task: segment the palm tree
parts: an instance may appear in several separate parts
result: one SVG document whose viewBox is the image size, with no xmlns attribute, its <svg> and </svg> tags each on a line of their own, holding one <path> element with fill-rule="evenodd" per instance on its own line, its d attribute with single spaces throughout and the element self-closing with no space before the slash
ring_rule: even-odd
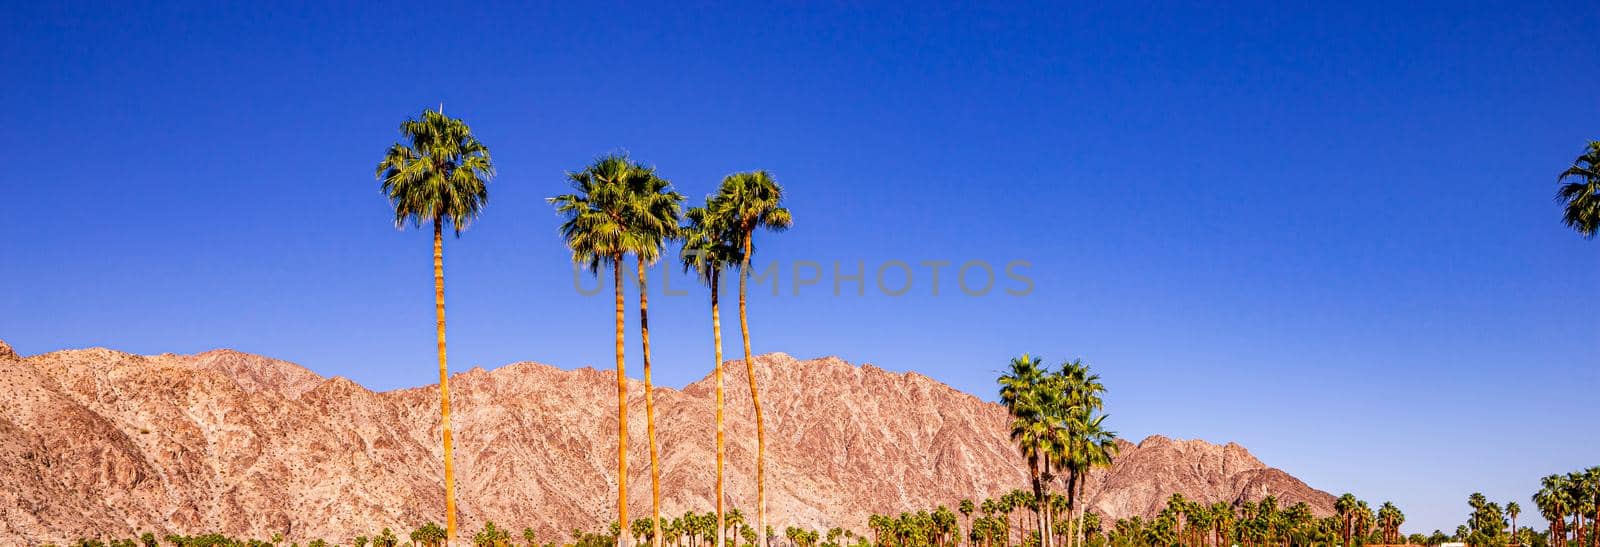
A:
<svg viewBox="0 0 1600 547">
<path fill-rule="evenodd" d="M 1355 523 L 1357 536 L 1363 538 L 1367 537 L 1370 532 L 1375 519 L 1372 511 L 1365 500 L 1357 502 L 1356 516 Z"/>
<path fill-rule="evenodd" d="M 1591 547 L 1600 547 L 1600 466 L 1588 468 L 1577 474 L 1582 479 L 1575 484 L 1581 484 L 1578 493 L 1582 501 L 1580 502 L 1586 513 L 1590 515 L 1589 537 Z"/>
<path fill-rule="evenodd" d="M 1069 499 L 1069 506 L 1082 499 L 1087 480 L 1087 474 L 1094 469 L 1110 467 L 1119 451 L 1116 433 L 1104 427 L 1104 421 L 1108 416 L 1101 414 L 1082 421 L 1072 439 L 1074 457 L 1068 462 L 1076 477 L 1075 491 Z M 1084 538 L 1081 526 L 1076 535 L 1076 544 L 1082 546 Z M 1080 506 L 1075 510 L 1080 519 L 1086 509 Z"/>
<path fill-rule="evenodd" d="M 1010 360 L 1010 370 L 999 378 L 1001 401 L 1012 417 L 1010 437 L 1018 446 L 1027 463 L 1035 504 L 1035 521 L 1042 533 L 1046 529 L 1042 504 L 1037 503 L 1045 494 L 1044 477 L 1046 464 L 1040 461 L 1050 459 L 1057 436 L 1057 424 L 1051 407 L 1060 403 L 1052 398 L 1056 392 L 1043 386 L 1049 374 L 1038 358 L 1025 354 Z M 1048 534 L 1041 534 L 1041 538 L 1048 547 Z"/>
<path fill-rule="evenodd" d="M 650 356 L 648 309 L 647 268 L 659 260 L 663 247 L 667 241 L 678 237 L 680 208 L 685 196 L 672 190 L 669 181 L 654 175 L 653 169 L 650 176 L 633 177 L 638 186 L 630 187 L 631 206 L 636 213 L 630 226 L 638 243 L 631 249 L 635 257 L 639 290 L 639 309 L 642 349 L 643 374 L 646 406 L 647 434 L 652 484 L 652 545 L 659 547 L 663 539 L 660 510 L 660 479 L 653 400 L 652 363 Z"/>
<path fill-rule="evenodd" d="M 1385 501 L 1380 507 L 1377 512 L 1377 524 L 1382 535 L 1383 543 L 1393 543 L 1398 536 L 1399 538 L 1398 529 L 1399 523 L 1398 508 L 1391 502 Z"/>
<path fill-rule="evenodd" d="M 1343 539 L 1343 545 L 1347 546 L 1350 545 L 1354 515 L 1358 502 L 1354 495 L 1349 493 L 1345 493 L 1338 498 L 1335 503 L 1335 507 L 1336 513 L 1341 522 L 1341 535 Z"/>
<path fill-rule="evenodd" d="M 1065 435 L 1063 443 L 1059 447 L 1062 464 L 1068 471 L 1068 501 L 1069 513 L 1078 513 L 1077 502 L 1087 481 L 1087 473 L 1095 468 L 1109 467 L 1116 454 L 1115 433 L 1104 428 L 1105 415 L 1097 413 L 1103 408 L 1102 394 L 1106 391 L 1098 376 L 1090 371 L 1090 366 L 1079 359 L 1063 363 L 1060 370 L 1054 375 L 1064 400 L 1061 409 Z M 1075 534 L 1074 539 L 1081 543 L 1081 534 Z"/>
<path fill-rule="evenodd" d="M 1175 533 L 1181 538 L 1183 529 L 1182 526 L 1189 502 L 1183 494 L 1174 491 L 1169 497 L 1167 503 L 1167 509 L 1173 514 L 1175 527 Z"/>
<path fill-rule="evenodd" d="M 1226 538 L 1232 537 L 1232 530 L 1234 523 L 1235 517 L 1232 506 L 1225 502 L 1219 501 L 1212 504 L 1209 511 L 1214 529 L 1216 541 L 1215 544 L 1219 546 L 1224 544 Z"/>
<path fill-rule="evenodd" d="M 725 541 L 724 528 L 729 529 L 736 529 L 745 526 L 747 522 L 743 513 L 739 509 L 735 508 L 727 512 L 726 517 L 726 522 L 719 522 L 716 534 L 718 537 L 717 541 L 721 542 Z M 725 543 L 718 543 L 717 547 L 725 547 Z"/>
<path fill-rule="evenodd" d="M 718 535 L 717 546 L 725 545 L 725 539 L 722 532 L 724 520 L 724 469 L 725 451 L 723 359 L 719 301 L 720 276 L 723 271 L 740 263 L 742 252 L 734 240 L 735 235 L 713 214 L 708 200 L 707 206 L 688 209 L 686 216 L 688 224 L 680 230 L 684 243 L 681 253 L 681 261 L 685 272 L 692 272 L 709 288 L 714 347 L 715 416 L 716 438 L 716 507 Z"/>
<path fill-rule="evenodd" d="M 407 142 L 392 144 L 376 167 L 376 176 L 395 211 L 394 223 L 398 229 L 408 224 L 418 227 L 430 222 L 433 227 L 433 257 L 437 354 L 440 374 L 441 422 L 444 461 L 447 540 L 454 538 L 456 529 L 453 452 L 446 344 L 442 233 L 447 222 L 457 237 L 479 216 L 487 200 L 487 185 L 495 173 L 487 146 L 475 138 L 465 122 L 445 115 L 440 111 L 424 111 L 420 119 L 409 119 L 401 124 L 400 133 Z"/>
<path fill-rule="evenodd" d="M 1521 511 L 1520 505 L 1516 502 L 1507 502 L 1505 510 L 1511 521 L 1512 541 L 1513 544 L 1518 543 L 1517 538 L 1517 532 L 1518 528 L 1516 523 Z"/>
<path fill-rule="evenodd" d="M 1533 495 L 1532 500 L 1540 511 L 1542 516 L 1548 520 L 1551 544 L 1555 547 L 1562 547 L 1565 543 L 1566 536 L 1565 521 L 1566 517 L 1573 506 L 1570 497 L 1570 487 L 1565 476 L 1557 474 L 1552 474 L 1541 479 L 1541 489 Z"/>
<path fill-rule="evenodd" d="M 753 234 L 757 229 L 784 230 L 792 226 L 792 218 L 788 209 L 782 207 L 783 190 L 766 170 L 737 173 L 724 177 L 717 193 L 708 205 L 726 226 L 734 230 L 741 253 L 739 292 L 739 311 L 744 360 L 753 404 L 757 437 L 757 528 L 766 529 L 765 508 L 764 424 L 752 357 L 747 314 L 747 286 L 753 247 Z"/>
<path fill-rule="evenodd" d="M 1011 545 L 1011 534 L 1012 528 L 1009 518 L 1011 513 L 1016 509 L 1015 502 L 1015 497 L 1009 494 L 1003 495 L 997 500 L 996 507 L 1001 516 L 1003 545 Z"/>
<path fill-rule="evenodd" d="M 1558 177 L 1559 188 L 1557 194 L 1557 199 L 1565 204 L 1563 222 L 1586 238 L 1593 238 L 1600 229 L 1600 141 L 1591 141 L 1583 153 L 1575 159 L 1573 164 Z"/>
<path fill-rule="evenodd" d="M 966 523 L 966 527 L 969 532 L 968 541 L 970 546 L 971 516 L 975 509 L 975 505 L 971 499 L 962 499 L 959 503 L 958 509 L 963 516 Z"/>
<path fill-rule="evenodd" d="M 596 274 L 601 266 L 610 266 L 613 272 L 615 317 L 615 357 L 618 406 L 618 523 L 628 523 L 626 498 L 627 396 L 624 355 L 624 311 L 622 269 L 627 254 L 653 258 L 659 256 L 662 234 L 672 233 L 665 226 L 676 227 L 676 203 L 669 203 L 674 193 L 664 191 L 667 185 L 652 169 L 629 159 L 625 154 L 610 154 L 599 158 L 581 171 L 566 173 L 575 192 L 548 199 L 565 218 L 560 231 L 572 253 L 572 261 Z M 624 545 L 627 534 L 617 534 L 618 545 Z M 651 414 L 649 392 L 647 386 L 647 420 Z M 652 477 L 656 477 L 654 451 L 652 449 Z M 668 215 L 662 210 L 671 208 L 672 214 Z M 662 219 L 671 215 L 670 222 Z"/>
<path fill-rule="evenodd" d="M 1406 521 L 1406 515 L 1396 506 L 1392 512 L 1392 526 L 1394 530 L 1395 541 L 1400 541 L 1400 538 L 1403 537 L 1400 528 Z"/>
</svg>

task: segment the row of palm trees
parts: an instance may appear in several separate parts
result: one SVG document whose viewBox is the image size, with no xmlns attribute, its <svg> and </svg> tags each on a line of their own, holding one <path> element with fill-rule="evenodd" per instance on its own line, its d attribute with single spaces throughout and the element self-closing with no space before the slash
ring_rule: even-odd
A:
<svg viewBox="0 0 1600 547">
<path fill-rule="evenodd" d="M 1600 547 L 1600 465 L 1564 474 L 1552 474 L 1541 479 L 1541 488 L 1532 497 L 1535 507 L 1548 522 L 1549 542 L 1552 547 Z"/>
<path fill-rule="evenodd" d="M 1243 545 L 1249 547 L 1279 545 L 1358 545 L 1388 543 L 1399 536 L 1399 527 L 1405 516 L 1391 504 L 1385 503 L 1384 518 L 1380 520 L 1365 503 L 1346 493 L 1336 504 L 1335 514 L 1317 518 L 1310 506 L 1303 501 L 1283 508 L 1276 497 L 1270 495 L 1257 502 L 1244 501 L 1237 503 L 1220 502 L 1206 503 L 1187 499 L 1180 494 L 1172 494 L 1165 508 L 1154 518 L 1147 520 L 1137 517 L 1117 520 L 1105 533 L 1106 544 L 1118 546 L 1141 545 L 1179 545 L 1193 547 L 1230 545 Z"/>
<path fill-rule="evenodd" d="M 1258 502 L 1246 501 L 1205 503 L 1174 492 L 1154 518 L 1130 517 L 1107 524 L 1093 510 L 1059 518 L 1048 529 L 1010 518 L 1013 512 L 1037 510 L 1034 493 L 1018 489 L 978 502 L 960 499 L 955 512 L 944 506 L 896 515 L 870 515 L 865 535 L 841 527 L 822 531 L 790 527 L 783 532 L 788 547 L 956 547 L 962 545 L 990 547 L 1039 547 L 1050 541 L 1067 541 L 1079 532 L 1085 547 L 1215 547 L 1231 545 L 1254 547 L 1306 545 L 1353 546 L 1406 544 L 1436 546 L 1454 541 L 1478 547 L 1590 545 L 1595 540 L 1594 513 L 1585 502 L 1566 501 L 1550 510 L 1572 512 L 1573 524 L 1564 527 L 1553 521 L 1548 535 L 1517 524 L 1520 508 L 1515 501 L 1500 505 L 1475 492 L 1466 499 L 1471 510 L 1466 521 L 1452 533 L 1404 534 L 1405 513 L 1389 501 L 1376 508 L 1348 493 L 1335 498 L 1333 514 L 1318 517 L 1308 503 L 1301 502 L 1285 507 L 1271 494 Z M 1553 500 L 1576 500 L 1593 494 L 1586 482 L 1593 469 L 1546 478 L 1547 486 L 1534 496 L 1542 511 Z M 745 527 L 736 535 L 745 541 L 730 541 L 726 547 L 757 546 L 755 531 Z M 1065 495 L 1053 493 L 1045 504 L 1060 510 L 1068 506 Z M 668 543 L 676 547 L 705 547 L 698 542 L 685 543 L 679 535 L 669 535 Z M 693 525 L 693 512 L 680 519 L 674 519 L 667 529 Z M 636 535 L 648 534 L 649 525 L 638 521 L 632 527 Z M 710 532 L 700 527 L 704 540 L 711 540 Z M 712 515 L 708 513 L 702 519 L 709 524 Z"/>
<path fill-rule="evenodd" d="M 1029 528 L 1025 519 L 1014 524 L 1009 515 L 1015 510 L 1034 510 L 1033 493 L 1019 490 L 977 503 L 967 499 L 959 502 L 960 519 L 943 506 L 898 516 L 874 515 L 867 522 L 872 533 L 872 545 L 880 547 L 955 547 L 962 544 L 987 547 L 1037 547 L 1053 541 L 1071 541 L 1075 535 L 1086 547 L 1121 546 L 1169 546 L 1202 547 L 1230 545 L 1262 546 L 1275 545 L 1362 545 L 1406 542 L 1399 529 L 1405 518 L 1398 508 L 1386 501 L 1375 514 L 1366 503 L 1347 494 L 1335 514 L 1319 518 L 1305 502 L 1281 508 L 1276 497 L 1269 496 L 1258 502 L 1212 503 L 1190 500 L 1178 492 L 1170 495 L 1164 508 L 1153 518 L 1134 517 L 1118 520 L 1107 526 L 1095 512 L 1086 510 L 1079 515 L 1063 516 L 1046 528 Z M 1053 494 L 1047 504 L 1063 509 L 1066 505 L 1065 495 Z"/>
<path fill-rule="evenodd" d="M 712 547 L 719 538 L 742 538 L 744 544 L 758 545 L 756 527 L 749 523 L 741 510 L 734 508 L 727 511 L 720 521 L 715 511 L 701 514 L 691 511 L 669 520 L 663 518 L 653 522 L 650 518 L 635 519 L 627 529 L 636 543 L 655 542 L 657 530 L 661 533 L 661 542 L 676 547 Z M 611 528 L 613 534 L 621 534 L 621 528 L 613 522 Z M 581 530 L 574 530 L 574 538 L 586 534 Z M 727 544 L 739 543 L 730 539 Z M 772 535 L 769 527 L 767 535 Z"/>
<path fill-rule="evenodd" d="M 789 211 L 782 206 L 783 190 L 766 170 L 730 174 L 703 206 L 682 211 L 684 197 L 653 169 L 622 154 L 604 155 L 581 170 L 566 173 L 572 192 L 548 199 L 564 220 L 559 229 L 575 264 L 597 275 L 602 268 L 610 268 L 614 282 L 615 350 L 618 409 L 617 510 L 620 522 L 627 522 L 627 395 L 624 352 L 625 314 L 622 271 L 629 255 L 635 259 L 639 296 L 639 320 L 652 496 L 653 545 L 661 539 L 659 456 L 657 452 L 649 330 L 647 268 L 660 261 L 670 241 L 684 241 L 680 261 L 685 271 L 694 272 L 710 289 L 716 392 L 716 493 L 718 522 L 724 522 L 724 447 L 721 322 L 718 296 L 721 273 L 736 267 L 740 273 L 738 307 L 744 359 L 754 410 L 757 440 L 757 526 L 765 526 L 765 431 L 751 348 L 747 314 L 748 271 L 757 230 L 784 230 L 793 223 Z M 446 540 L 456 537 L 455 482 L 447 359 L 442 237 L 447 226 L 458 237 L 479 215 L 488 199 L 487 186 L 495 174 L 490 152 L 463 121 L 444 115 L 442 106 L 401 124 L 402 141 L 389 146 L 375 173 L 394 210 L 396 227 L 432 225 L 436 331 L 445 480 Z"/>
<path fill-rule="evenodd" d="M 628 256 L 634 256 L 639 286 L 640 333 L 652 484 L 653 522 L 659 523 L 659 467 L 656 447 L 649 339 L 647 268 L 660 260 L 668 241 L 683 240 L 682 264 L 710 287 L 717 394 L 717 514 L 722 522 L 724 447 L 721 338 L 718 286 L 721 273 L 731 267 L 739 269 L 739 313 L 744 355 L 757 424 L 757 526 L 765 526 L 765 431 L 750 348 L 746 297 L 753 236 L 758 229 L 785 230 L 793 220 L 782 204 L 782 189 L 766 171 L 738 173 L 725 178 L 716 194 L 680 217 L 683 198 L 656 171 L 621 154 L 611 154 L 567 176 L 574 191 L 549 200 L 566 219 L 560 229 L 576 263 L 596 274 L 604 265 L 612 269 L 615 294 L 615 348 L 618 394 L 618 516 L 627 523 L 626 392 L 622 269 Z M 396 227 L 432 225 L 436 332 L 445 479 L 446 538 L 455 538 L 456 522 L 452 428 L 450 420 L 443 265 L 443 234 L 447 225 L 458 238 L 480 214 L 488 199 L 487 186 L 495 174 L 490 152 L 463 121 L 444 115 L 442 106 L 401 124 L 402 141 L 389 146 L 375 173 L 394 210 Z M 1048 532 L 1051 522 L 1047 497 L 1057 471 L 1065 469 L 1069 513 L 1081 488 L 1079 478 L 1088 468 L 1107 464 L 1115 449 L 1110 432 L 1100 429 L 1099 386 L 1072 375 L 1087 375 L 1087 367 L 1075 362 L 1052 375 L 1027 355 L 1013 362 L 1012 372 L 1002 379 L 1001 398 L 1013 415 L 1012 435 L 1028 462 L 1041 530 Z M 1594 141 L 1559 177 L 1558 197 L 1564 204 L 1563 222 L 1588 238 L 1600 231 L 1600 141 Z M 652 537 L 663 536 L 658 524 Z"/>
<path fill-rule="evenodd" d="M 649 339 L 647 268 L 659 260 L 668 241 L 684 240 L 680 258 L 684 270 L 693 272 L 710 287 L 716 393 L 716 499 L 718 522 L 723 522 L 725 438 L 719 286 L 722 272 L 735 267 L 740 273 L 738 308 L 746 370 L 754 410 L 757 438 L 757 526 L 765 526 L 765 429 L 750 344 L 747 307 L 748 270 L 757 229 L 784 230 L 792 224 L 790 212 L 782 206 L 783 190 L 767 171 L 730 174 L 703 206 L 688 209 L 686 226 L 680 213 L 684 197 L 653 169 L 620 153 L 601 157 L 583 170 L 567 174 L 574 192 L 549 199 L 565 220 L 560 228 L 575 263 L 596 273 L 604 266 L 612 267 L 615 295 L 615 348 L 618 394 L 618 520 L 627 523 L 626 490 L 627 403 L 624 352 L 624 313 L 622 267 L 628 254 L 634 257 L 639 288 L 639 307 L 647 427 L 652 483 L 652 545 L 661 544 L 660 486 L 655 431 Z"/>
<path fill-rule="evenodd" d="M 1554 516 L 1547 534 L 1517 524 L 1521 509 L 1516 502 L 1497 504 L 1477 492 L 1468 497 L 1468 519 L 1451 534 L 1435 530 L 1432 535 L 1401 533 L 1407 516 L 1389 501 L 1376 508 L 1348 493 L 1337 497 L 1332 514 L 1320 517 L 1303 501 L 1284 508 L 1274 495 L 1258 501 L 1204 502 L 1174 492 L 1154 518 L 1130 517 L 1107 524 L 1093 510 L 1059 518 L 1047 528 L 1030 527 L 1027 519 L 1011 520 L 1012 512 L 1036 510 L 1034 493 L 1019 489 L 980 501 L 960 499 L 955 512 L 940 504 L 935 509 L 867 517 L 865 535 L 841 526 L 822 531 L 790 526 L 781 535 L 786 547 L 1037 547 L 1052 541 L 1069 541 L 1075 534 L 1085 547 L 1217 547 L 1234 545 L 1252 547 L 1309 545 L 1352 546 L 1408 544 L 1434 546 L 1455 541 L 1477 547 L 1555 547 L 1592 545 L 1597 537 L 1592 506 L 1578 500 L 1595 497 L 1588 474 L 1600 474 L 1600 467 L 1563 475 L 1552 475 L 1534 498 L 1541 511 Z M 636 519 L 629 524 L 626 534 L 616 520 L 599 532 L 573 529 L 570 542 L 539 542 L 533 530 L 526 527 L 518 536 L 489 522 L 471 538 L 475 547 L 607 547 L 626 535 L 640 543 L 653 540 L 658 529 L 663 544 L 675 547 L 715 547 L 719 537 L 727 538 L 722 547 L 757 547 L 779 538 L 771 527 L 757 528 L 748 523 L 742 511 L 733 508 L 725 514 L 725 530 L 718 530 L 717 514 L 689 512 L 669 520 Z M 409 533 L 409 543 L 387 528 L 380 533 L 354 539 L 353 547 L 440 547 L 446 532 L 431 522 Z M 282 547 L 281 535 L 268 541 L 235 539 L 218 533 L 199 536 L 166 536 L 166 543 L 178 547 Z M 81 540 L 74 547 L 155 547 L 155 535 L 147 533 L 138 538 L 109 541 Z M 1066 495 L 1052 494 L 1046 504 L 1060 510 L 1067 507 Z M 308 546 L 325 546 L 329 543 L 315 539 Z"/>
</svg>

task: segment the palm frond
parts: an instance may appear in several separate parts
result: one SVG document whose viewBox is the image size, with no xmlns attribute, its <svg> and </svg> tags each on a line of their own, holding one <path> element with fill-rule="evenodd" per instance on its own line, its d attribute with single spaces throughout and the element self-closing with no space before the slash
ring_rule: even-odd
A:
<svg viewBox="0 0 1600 547">
<path fill-rule="evenodd" d="M 1584 152 L 1574 161 L 1573 165 L 1558 176 L 1557 201 L 1564 203 L 1563 223 L 1578 232 L 1582 237 L 1593 238 L 1600 230 L 1600 141 L 1591 141 Z"/>
</svg>

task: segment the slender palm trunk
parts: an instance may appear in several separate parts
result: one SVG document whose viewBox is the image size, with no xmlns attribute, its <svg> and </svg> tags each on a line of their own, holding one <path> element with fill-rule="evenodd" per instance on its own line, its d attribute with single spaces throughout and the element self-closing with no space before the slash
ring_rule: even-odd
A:
<svg viewBox="0 0 1600 547">
<path fill-rule="evenodd" d="M 1087 476 L 1077 479 L 1076 490 L 1077 490 L 1075 499 L 1081 501 L 1084 487 L 1087 480 Z M 1081 546 L 1084 541 L 1084 530 L 1080 523 L 1077 532 L 1077 544 Z M 1077 511 L 1078 517 L 1081 522 L 1086 510 L 1080 507 Z"/>
<path fill-rule="evenodd" d="M 1076 543 L 1076 531 L 1083 525 L 1077 519 L 1077 501 L 1076 490 L 1078 478 L 1076 469 L 1069 465 L 1068 470 L 1068 475 L 1066 487 L 1067 491 L 1067 506 L 1071 530 L 1069 530 L 1070 535 L 1067 540 L 1068 546 L 1070 547 Z"/>
<path fill-rule="evenodd" d="M 1034 512 L 1036 529 L 1041 532 L 1041 542 L 1048 547 L 1048 538 L 1044 536 L 1045 527 L 1044 523 L 1046 507 L 1044 500 L 1044 489 L 1042 475 L 1039 465 L 1048 466 L 1047 458 L 1039 458 L 1046 461 L 1034 463 L 1031 468 L 1035 502 Z M 1024 531 L 1023 538 L 1024 543 L 1027 536 Z"/>
<path fill-rule="evenodd" d="M 723 531 L 726 526 L 724 512 L 724 464 L 725 454 L 724 435 L 724 392 L 722 364 L 723 359 L 718 290 L 719 272 L 714 272 L 709 282 L 711 298 L 711 312 L 715 350 L 714 373 L 715 388 L 716 464 L 716 481 L 717 543 L 717 547 L 722 547 L 726 545 Z"/>
<path fill-rule="evenodd" d="M 1594 510 L 1589 513 L 1589 543 L 1590 547 L 1600 547 L 1600 496 L 1595 496 Z"/>
<path fill-rule="evenodd" d="M 744 231 L 742 266 L 740 272 L 739 299 L 739 315 L 743 346 L 744 361 L 747 371 L 747 376 L 753 404 L 757 436 L 757 529 L 759 534 L 766 529 L 765 509 L 764 454 L 764 424 L 751 350 L 746 304 L 748 279 L 752 248 L 752 228 Z"/>
<path fill-rule="evenodd" d="M 647 420 L 647 435 L 652 485 L 652 527 L 651 546 L 660 547 L 663 539 L 660 523 L 660 479 L 653 404 L 652 366 L 650 352 L 648 309 L 647 271 L 643 259 L 637 259 L 637 266 L 640 306 L 639 310 L 642 346 L 643 377 L 644 383 Z"/>
<path fill-rule="evenodd" d="M 437 350 L 440 376 L 441 416 L 445 479 L 446 528 L 446 544 L 455 536 L 456 521 L 453 454 L 446 344 L 446 329 L 442 256 L 442 217 L 434 219 L 433 259 L 435 294 Z"/>
<path fill-rule="evenodd" d="M 617 537 L 618 547 L 625 547 L 630 523 L 627 517 L 627 461 L 626 457 L 627 443 L 627 395 L 624 356 L 624 338 L 625 326 L 622 267 L 624 257 L 616 255 L 613 259 L 615 306 L 615 356 L 618 405 L 618 521 L 621 530 Z"/>
</svg>

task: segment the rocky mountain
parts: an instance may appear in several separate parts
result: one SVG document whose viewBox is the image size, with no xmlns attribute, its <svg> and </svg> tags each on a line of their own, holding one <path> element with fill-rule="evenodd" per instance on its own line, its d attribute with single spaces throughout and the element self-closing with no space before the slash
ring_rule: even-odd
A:
<svg viewBox="0 0 1600 547">
<path fill-rule="evenodd" d="M 318 537 L 341 541 L 385 527 L 406 531 L 443 515 L 441 454 L 437 386 L 378 393 L 340 377 L 326 379 L 292 363 L 226 350 L 190 355 L 135 355 L 104 349 L 69 350 L 21 358 L 0 343 L 0 466 L 0 544 L 24 544 L 144 530 L 187 533 L 214 531 L 262 537 L 278 532 L 301 542 Z M 863 529 L 867 514 L 913 510 L 995 495 L 1026 485 L 1025 469 L 1006 436 L 1005 410 L 918 374 L 892 372 L 831 357 L 801 361 L 779 352 L 754 359 L 768 423 L 769 524 Z M 565 370 L 526 361 L 491 370 L 473 369 L 451 377 L 461 529 L 474 531 L 487 519 L 516 529 L 532 525 L 545 540 L 565 541 L 574 528 L 595 529 L 615 518 L 615 386 L 613 373 L 591 369 Z M 1151 438 L 1124 446 L 1116 465 L 1091 477 L 1086 489 L 1091 507 L 1112 518 L 1155 513 L 1173 491 L 1206 502 L 1259 499 L 1271 493 L 1286 503 L 1306 501 L 1320 514 L 1331 513 L 1333 497 L 1257 460 L 1239 445 Z M 713 475 L 712 381 L 708 378 L 681 389 L 656 388 L 663 514 L 710 510 Z M 726 362 L 729 500 L 754 520 L 754 432 L 743 362 Z M 650 482 L 641 385 L 633 384 L 630 400 L 630 519 L 650 514 Z"/>
</svg>

